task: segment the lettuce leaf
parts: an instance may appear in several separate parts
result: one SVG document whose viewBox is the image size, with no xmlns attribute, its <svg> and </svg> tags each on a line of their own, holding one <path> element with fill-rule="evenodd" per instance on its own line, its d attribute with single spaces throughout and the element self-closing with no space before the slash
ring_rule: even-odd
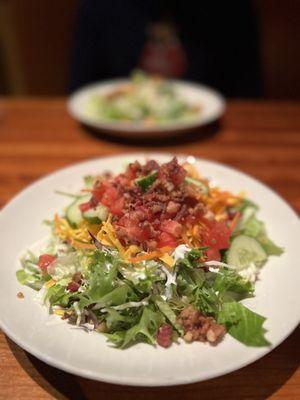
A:
<svg viewBox="0 0 300 400">
<path fill-rule="evenodd" d="M 216 317 L 218 314 L 220 306 L 220 303 L 219 298 L 214 289 L 209 287 L 203 287 L 197 289 L 195 295 L 195 300 L 194 304 L 198 310 L 205 315 Z"/>
<path fill-rule="evenodd" d="M 256 237 L 256 238 L 260 243 L 268 255 L 275 255 L 279 256 L 284 252 L 283 248 L 282 248 L 278 246 L 268 237 L 264 227 L 263 227 Z"/>
<path fill-rule="evenodd" d="M 58 284 L 56 284 L 48 289 L 45 297 L 45 301 L 48 300 L 51 306 L 58 305 L 62 307 L 67 307 L 70 301 L 71 297 L 74 297 L 74 294 L 70 292 L 66 292 L 64 287 Z"/>
<path fill-rule="evenodd" d="M 100 269 L 91 274 L 90 279 L 90 284 L 89 288 L 87 292 L 88 297 L 95 302 L 98 302 L 104 296 L 110 292 L 116 287 L 116 283 L 114 281 L 116 271 L 112 268 L 107 274 L 103 269 Z"/>
<path fill-rule="evenodd" d="M 123 285 L 118 287 L 114 289 L 110 292 L 99 298 L 95 299 L 96 298 L 91 298 L 92 303 L 96 302 L 103 303 L 103 305 L 108 306 L 106 305 L 113 306 L 119 305 L 124 303 L 126 302 L 128 290 L 129 289 L 126 284 Z"/>
<path fill-rule="evenodd" d="M 160 296 L 153 296 L 153 299 L 155 303 L 161 312 L 173 326 L 180 334 L 183 334 L 183 329 L 181 325 L 177 323 L 177 319 L 176 315 L 168 303 Z"/>
<path fill-rule="evenodd" d="M 226 293 L 228 296 L 228 292 L 236 298 L 236 297 L 240 299 L 253 295 L 254 289 L 254 285 L 249 281 L 243 278 L 234 270 L 229 269 L 225 268 L 221 268 L 217 274 L 216 273 L 216 278 L 213 284 L 213 289 L 220 294 L 217 295 L 224 297 Z"/>
<path fill-rule="evenodd" d="M 207 245 L 206 247 L 201 247 L 193 249 L 185 254 L 183 258 L 179 259 L 176 264 L 177 266 L 181 267 L 183 266 L 187 268 L 193 269 L 199 265 L 199 259 L 204 257 L 204 251 L 208 249 Z"/>
<path fill-rule="evenodd" d="M 205 272 L 201 269 L 189 266 L 183 263 L 178 268 L 177 280 L 178 294 L 188 296 L 195 292 L 196 289 L 202 287 L 207 277 Z M 189 262 L 187 259 L 186 258 L 187 262 Z"/>
<path fill-rule="evenodd" d="M 160 312 L 154 311 L 148 306 L 143 309 L 140 319 L 137 324 L 132 327 L 126 331 L 117 331 L 113 333 L 105 334 L 109 341 L 113 342 L 117 347 L 124 348 L 128 347 L 138 342 L 146 342 L 151 344 L 155 344 L 156 340 L 156 335 L 158 330 L 164 319 Z"/>
<path fill-rule="evenodd" d="M 133 312 L 132 310 L 118 311 L 112 308 L 108 308 L 107 313 L 105 317 L 106 324 L 109 332 L 112 332 L 122 330 L 127 330 L 138 322 L 139 316 L 139 312 L 135 310 Z"/>
<path fill-rule="evenodd" d="M 225 325 L 229 334 L 242 343 L 248 346 L 261 347 L 270 345 L 270 344 L 264 335 L 266 331 L 263 327 L 263 324 L 266 318 L 250 310 L 242 304 L 237 302 L 228 302 L 223 304 L 218 316 L 218 323 Z"/>
<path fill-rule="evenodd" d="M 256 217 L 255 212 L 256 214 L 256 209 L 252 207 L 249 207 L 244 210 L 244 215 L 242 220 L 238 227 L 245 235 L 254 237 L 262 246 L 268 255 L 275 255 L 279 256 L 283 253 L 283 249 L 275 244 L 268 236 L 264 223 Z"/>
<path fill-rule="evenodd" d="M 40 274 L 27 272 L 23 269 L 21 269 L 16 272 L 17 281 L 18 280 L 20 284 L 28 286 L 35 290 L 40 290 L 43 284 L 44 283 L 41 275 Z"/>
<path fill-rule="evenodd" d="M 141 293 L 148 294 L 152 292 L 156 282 L 159 282 L 165 280 L 165 278 L 162 274 L 159 265 L 156 261 L 151 260 L 146 263 L 142 265 L 136 265 L 133 269 L 132 265 L 121 263 L 119 264 L 118 269 L 121 274 L 125 279 L 133 284 L 135 290 Z"/>
</svg>

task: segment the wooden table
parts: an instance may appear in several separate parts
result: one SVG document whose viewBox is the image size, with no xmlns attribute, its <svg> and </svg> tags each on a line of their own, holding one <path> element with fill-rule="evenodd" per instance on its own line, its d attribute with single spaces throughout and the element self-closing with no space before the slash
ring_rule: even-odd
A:
<svg viewBox="0 0 300 400">
<path fill-rule="evenodd" d="M 1 207 L 30 182 L 47 173 L 80 160 L 123 152 L 142 151 L 166 151 L 176 153 L 187 153 L 223 162 L 251 174 L 269 185 L 278 192 L 299 212 L 300 206 L 300 103 L 278 102 L 239 101 L 230 102 L 220 129 L 216 132 L 205 132 L 203 136 L 199 133 L 180 141 L 174 140 L 168 143 L 161 143 L 160 147 L 113 141 L 91 135 L 68 116 L 64 99 L 27 99 L 7 100 L 3 99 L 0 103 L 0 204 Z M 231 374 L 205 382 L 185 386 L 169 388 L 138 388 L 117 386 L 76 377 L 51 367 L 25 352 L 0 332 L 0 399 L 47 399 L 51 398 L 94 399 L 188 399 L 267 399 L 300 399 L 299 339 L 300 333 L 299 327 L 287 340 L 271 353 L 253 364 Z"/>
</svg>

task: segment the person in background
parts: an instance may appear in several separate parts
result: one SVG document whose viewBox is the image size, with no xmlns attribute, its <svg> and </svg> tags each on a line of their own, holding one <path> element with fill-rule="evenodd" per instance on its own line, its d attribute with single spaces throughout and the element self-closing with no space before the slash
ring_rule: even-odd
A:
<svg viewBox="0 0 300 400">
<path fill-rule="evenodd" d="M 133 69 L 139 67 L 147 72 L 160 74 L 164 76 L 192 80 L 209 85 L 219 90 L 227 97 L 257 97 L 261 93 L 260 68 L 256 22 L 252 2 L 248 0 L 241 1 L 237 0 L 222 2 L 215 0 L 193 2 L 195 1 L 145 0 L 141 1 L 135 0 L 124 1 L 120 0 L 103 1 L 91 0 L 82 0 L 80 4 L 71 59 L 70 78 L 69 88 L 71 92 L 88 83 L 118 77 L 128 76 Z"/>
</svg>

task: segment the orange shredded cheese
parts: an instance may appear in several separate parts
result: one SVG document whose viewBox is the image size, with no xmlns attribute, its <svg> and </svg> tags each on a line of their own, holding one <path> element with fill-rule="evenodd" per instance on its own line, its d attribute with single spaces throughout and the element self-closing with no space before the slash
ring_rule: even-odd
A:
<svg viewBox="0 0 300 400">
<path fill-rule="evenodd" d="M 100 225 L 94 225 L 90 224 L 85 221 L 82 222 L 78 228 L 72 228 L 66 219 L 60 217 L 56 214 L 54 219 L 55 227 L 55 232 L 61 239 L 66 241 L 70 243 L 74 248 L 81 249 L 93 249 L 96 247 L 91 242 L 91 238 L 88 231 L 90 231 L 96 235 L 99 230 Z"/>
</svg>

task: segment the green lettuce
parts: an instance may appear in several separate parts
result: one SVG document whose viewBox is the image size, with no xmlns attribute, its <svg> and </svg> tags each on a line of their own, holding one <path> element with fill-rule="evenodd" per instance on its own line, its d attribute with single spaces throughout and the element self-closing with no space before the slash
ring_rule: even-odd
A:
<svg viewBox="0 0 300 400">
<path fill-rule="evenodd" d="M 257 209 L 252 206 L 249 206 L 243 210 L 244 213 L 240 223 L 238 224 L 237 229 L 242 233 L 248 236 L 254 237 L 262 246 L 268 255 L 275 255 L 279 256 L 283 253 L 283 249 L 275 244 L 268 236 L 264 223 L 256 217 L 256 211 Z"/>
<path fill-rule="evenodd" d="M 254 285 L 249 281 L 243 278 L 234 270 L 226 268 L 221 268 L 217 274 L 215 280 L 213 284 L 213 289 L 218 293 L 219 297 L 230 294 L 241 299 L 253 295 L 254 289 Z"/>
<path fill-rule="evenodd" d="M 161 312 L 176 330 L 181 334 L 183 334 L 183 330 L 181 325 L 177 323 L 177 317 L 176 315 L 170 306 L 162 297 L 158 296 L 153 296 L 153 299 L 158 308 Z"/>
<path fill-rule="evenodd" d="M 28 286 L 35 290 L 40 290 L 43 285 L 44 282 L 40 274 L 36 274 L 28 272 L 27 272 L 23 269 L 21 269 L 16 272 L 16 276 L 20 284 Z"/>
<path fill-rule="evenodd" d="M 148 306 L 143 309 L 141 316 L 137 324 L 133 326 L 125 332 L 124 330 L 106 334 L 106 337 L 118 347 L 124 348 L 128 347 L 133 344 L 139 342 L 146 342 L 151 344 L 155 344 L 156 340 L 156 335 L 159 328 L 164 321 L 164 319 L 160 312 L 154 311 Z"/>
<path fill-rule="evenodd" d="M 225 325 L 229 334 L 242 343 L 248 346 L 261 347 L 271 345 L 264 336 L 266 331 L 263 327 L 263 324 L 266 318 L 250 310 L 242 304 L 237 302 L 228 302 L 223 304 L 218 316 L 218 323 Z"/>
</svg>

